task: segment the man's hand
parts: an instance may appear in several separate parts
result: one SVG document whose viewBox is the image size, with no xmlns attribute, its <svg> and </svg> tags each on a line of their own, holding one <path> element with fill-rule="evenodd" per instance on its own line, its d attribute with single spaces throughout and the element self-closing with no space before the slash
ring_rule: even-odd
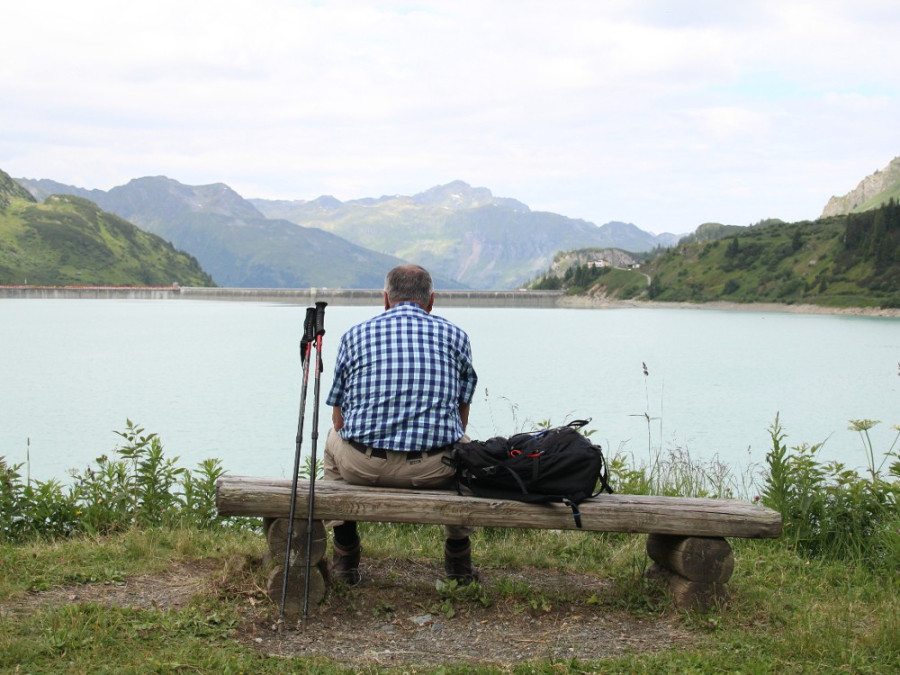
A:
<svg viewBox="0 0 900 675">
<path fill-rule="evenodd" d="M 334 429 L 338 431 L 344 426 L 344 422 L 340 406 L 334 406 L 333 409 L 332 417 Z"/>
</svg>

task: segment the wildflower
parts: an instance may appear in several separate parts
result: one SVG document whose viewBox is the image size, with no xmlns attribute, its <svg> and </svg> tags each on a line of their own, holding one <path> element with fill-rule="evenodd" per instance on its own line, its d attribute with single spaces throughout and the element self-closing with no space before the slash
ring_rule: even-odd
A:
<svg viewBox="0 0 900 675">
<path fill-rule="evenodd" d="M 758 503 L 761 499 L 761 496 L 757 494 L 757 495 L 754 496 L 753 501 L 754 503 Z"/>
</svg>

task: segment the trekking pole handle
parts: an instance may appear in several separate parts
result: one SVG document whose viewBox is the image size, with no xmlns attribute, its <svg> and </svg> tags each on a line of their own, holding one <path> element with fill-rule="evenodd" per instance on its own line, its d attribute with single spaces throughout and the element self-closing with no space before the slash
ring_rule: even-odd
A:
<svg viewBox="0 0 900 675">
<path fill-rule="evenodd" d="M 315 329 L 316 309 L 313 307 L 307 307 L 304 325 L 304 333 L 301 342 L 301 358 L 306 359 L 309 348 L 309 345 L 315 340 Z"/>
<path fill-rule="evenodd" d="M 319 301 L 315 303 L 315 337 L 325 335 L 324 320 L 325 307 L 327 306 L 327 302 Z"/>
</svg>

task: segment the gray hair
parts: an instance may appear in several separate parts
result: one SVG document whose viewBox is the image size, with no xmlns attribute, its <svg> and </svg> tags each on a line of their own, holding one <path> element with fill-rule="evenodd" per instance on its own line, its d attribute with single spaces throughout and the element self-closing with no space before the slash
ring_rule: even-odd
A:
<svg viewBox="0 0 900 675">
<path fill-rule="evenodd" d="M 384 291 L 387 295 L 388 303 L 392 306 L 398 302 L 407 301 L 415 302 L 424 308 L 428 305 L 433 291 L 433 283 L 430 273 L 419 265 L 403 265 L 394 268 L 387 273 Z"/>
</svg>

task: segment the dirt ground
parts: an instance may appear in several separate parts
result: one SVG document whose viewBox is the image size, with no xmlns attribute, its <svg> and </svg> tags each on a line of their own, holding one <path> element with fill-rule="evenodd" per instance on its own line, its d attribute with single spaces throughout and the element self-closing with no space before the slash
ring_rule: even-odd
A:
<svg viewBox="0 0 900 675">
<path fill-rule="evenodd" d="M 678 624 L 676 615 L 636 616 L 613 608 L 603 599 L 609 594 L 610 582 L 593 576 L 530 568 L 521 570 L 481 569 L 481 585 L 439 591 L 440 566 L 404 559 L 364 561 L 361 570 L 364 580 L 356 587 L 333 586 L 322 604 L 312 609 L 304 627 L 294 615 L 280 623 L 278 607 L 265 598 L 260 560 L 237 560 L 179 563 L 161 575 L 128 577 L 119 583 L 64 586 L 15 598 L 0 605 L 0 614 L 10 616 L 48 604 L 85 603 L 162 610 L 182 608 L 202 593 L 240 599 L 243 618 L 233 638 L 269 655 L 323 657 L 360 670 L 412 666 L 483 664 L 506 666 L 533 659 L 561 661 L 594 659 L 632 652 L 648 652 L 688 646 L 695 638 Z"/>
</svg>

